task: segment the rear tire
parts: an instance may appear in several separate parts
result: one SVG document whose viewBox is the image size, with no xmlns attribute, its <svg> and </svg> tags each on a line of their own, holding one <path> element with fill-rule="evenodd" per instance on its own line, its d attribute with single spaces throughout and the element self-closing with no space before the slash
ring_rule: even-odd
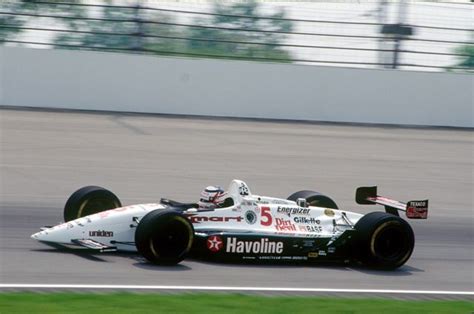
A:
<svg viewBox="0 0 474 314">
<path fill-rule="evenodd" d="M 301 191 L 299 191 L 294 193 L 287 198 L 288 200 L 295 201 L 295 203 L 298 198 L 305 198 L 309 206 L 321 207 L 325 208 L 338 209 L 337 205 L 332 199 L 327 196 L 315 191 L 305 190 Z"/>
<path fill-rule="evenodd" d="M 355 253 L 359 260 L 368 266 L 385 270 L 395 269 L 403 265 L 410 257 L 414 248 L 414 234 L 412 229 L 406 221 L 399 217 L 382 212 L 373 212 L 364 216 L 356 223 L 355 228 L 357 232 L 356 240 Z"/>
<path fill-rule="evenodd" d="M 64 210 L 64 218 L 65 222 L 93 214 L 122 206 L 120 201 L 116 195 L 110 191 L 101 187 L 95 186 L 86 186 L 73 193 L 66 202 Z"/>
<path fill-rule="evenodd" d="M 135 233 L 135 244 L 139 253 L 152 263 L 160 265 L 175 265 L 182 261 L 188 254 L 192 246 L 194 235 L 194 229 L 190 221 L 183 215 L 173 210 L 156 210 L 147 214 L 140 220 Z"/>
</svg>

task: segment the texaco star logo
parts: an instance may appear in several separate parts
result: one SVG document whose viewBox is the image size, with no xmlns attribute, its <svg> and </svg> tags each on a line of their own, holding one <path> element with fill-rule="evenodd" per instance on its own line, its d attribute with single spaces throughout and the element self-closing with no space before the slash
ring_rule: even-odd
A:
<svg viewBox="0 0 474 314">
<path fill-rule="evenodd" d="M 223 243 L 222 239 L 218 236 L 212 236 L 208 238 L 206 243 L 209 250 L 213 252 L 217 252 L 222 249 L 223 245 Z"/>
</svg>

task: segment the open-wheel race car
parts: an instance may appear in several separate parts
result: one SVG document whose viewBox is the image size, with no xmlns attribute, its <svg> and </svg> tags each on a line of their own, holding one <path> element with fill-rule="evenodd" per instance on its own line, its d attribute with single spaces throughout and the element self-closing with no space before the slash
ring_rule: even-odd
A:
<svg viewBox="0 0 474 314">
<path fill-rule="evenodd" d="M 356 192 L 356 202 L 360 204 L 379 204 L 385 206 L 385 212 L 374 212 L 364 215 L 340 209 L 332 199 L 320 193 L 306 190 L 297 192 L 284 199 L 254 195 L 243 181 L 233 179 L 227 191 L 211 186 L 202 193 L 199 203 L 182 203 L 167 199 L 161 199 L 160 203 L 131 205 L 123 207 L 115 194 L 101 187 L 89 186 L 80 189 L 72 194 L 66 203 L 64 211 L 64 223 L 50 227 L 45 227 L 30 237 L 37 240 L 67 246 L 76 246 L 102 252 L 111 251 L 137 251 L 151 263 L 163 265 L 175 265 L 190 256 L 216 261 L 245 262 L 311 262 L 326 261 L 351 262 L 381 269 L 395 269 L 404 264 L 411 256 L 414 246 L 414 233 L 409 224 L 398 215 L 399 211 L 403 211 L 409 219 L 426 219 L 428 211 L 428 200 L 423 200 L 404 203 L 377 195 L 377 187 L 359 187 Z"/>
</svg>

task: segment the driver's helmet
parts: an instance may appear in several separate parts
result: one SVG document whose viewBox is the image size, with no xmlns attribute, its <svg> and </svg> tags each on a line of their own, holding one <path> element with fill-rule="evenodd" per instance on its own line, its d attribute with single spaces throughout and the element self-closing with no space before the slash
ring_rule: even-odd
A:
<svg viewBox="0 0 474 314">
<path fill-rule="evenodd" d="M 200 210 L 213 209 L 221 206 L 224 202 L 227 195 L 227 194 L 221 187 L 215 186 L 209 186 L 205 188 L 205 190 L 201 192 L 200 199 L 198 203 L 199 208 Z"/>
</svg>

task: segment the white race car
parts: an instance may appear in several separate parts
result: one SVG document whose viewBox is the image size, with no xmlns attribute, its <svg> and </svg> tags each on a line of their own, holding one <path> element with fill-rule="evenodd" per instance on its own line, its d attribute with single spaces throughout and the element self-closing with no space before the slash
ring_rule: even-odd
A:
<svg viewBox="0 0 474 314">
<path fill-rule="evenodd" d="M 299 191 L 284 199 L 254 195 L 243 181 L 233 179 L 225 195 L 226 199 L 221 205 L 214 208 L 202 208 L 198 203 L 182 203 L 162 198 L 160 203 L 141 204 L 122 207 L 118 198 L 111 192 L 101 187 L 89 186 L 80 189 L 70 196 L 64 210 L 64 223 L 50 227 L 45 227 L 30 237 L 39 241 L 67 246 L 77 246 L 98 251 L 137 251 L 152 263 L 164 265 L 175 265 L 189 255 L 215 261 L 248 262 L 316 262 L 321 261 L 354 262 L 381 269 L 394 269 L 401 266 L 409 259 L 414 247 L 414 233 L 409 224 L 397 214 L 403 210 L 408 218 L 427 219 L 428 200 L 411 201 L 406 204 L 377 195 L 377 187 L 359 187 L 356 192 L 356 201 L 360 204 L 382 204 L 387 212 L 374 212 L 364 215 L 339 209 L 334 201 L 329 197 L 314 191 Z"/>
</svg>

